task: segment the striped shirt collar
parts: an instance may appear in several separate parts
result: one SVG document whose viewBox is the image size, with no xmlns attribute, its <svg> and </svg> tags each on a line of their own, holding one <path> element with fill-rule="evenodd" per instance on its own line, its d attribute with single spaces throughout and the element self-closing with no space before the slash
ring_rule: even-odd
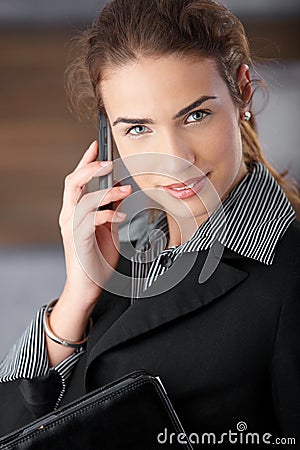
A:
<svg viewBox="0 0 300 450">
<path fill-rule="evenodd" d="M 188 241 L 180 245 L 165 249 L 169 235 L 167 219 L 165 212 L 161 213 L 154 223 L 150 225 L 147 232 L 137 242 L 135 247 L 137 251 L 134 262 L 144 262 L 142 253 L 149 249 L 149 234 L 151 231 L 151 245 L 157 255 L 163 253 L 173 254 L 175 257 L 184 252 L 208 250 L 216 239 L 225 247 L 237 253 L 242 256 L 247 257 L 268 265 L 272 264 L 275 254 L 276 245 L 289 225 L 295 218 L 295 212 L 278 183 L 262 163 L 255 163 L 253 168 L 229 194 L 223 202 L 210 217 L 199 227 Z"/>
</svg>

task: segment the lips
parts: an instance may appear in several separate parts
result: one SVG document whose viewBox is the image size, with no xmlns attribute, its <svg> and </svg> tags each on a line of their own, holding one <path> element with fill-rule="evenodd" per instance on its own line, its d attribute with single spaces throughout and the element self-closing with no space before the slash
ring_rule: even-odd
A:
<svg viewBox="0 0 300 450">
<path fill-rule="evenodd" d="M 169 189 L 176 188 L 182 188 L 186 187 L 191 184 L 203 178 L 204 177 L 197 177 L 189 179 L 182 183 L 176 183 L 169 185 L 163 186 L 161 187 Z"/>
<path fill-rule="evenodd" d="M 190 198 L 194 196 L 199 193 L 206 185 L 210 173 L 201 177 L 193 178 L 187 180 L 183 183 L 179 183 L 173 184 L 166 186 L 162 186 L 162 189 L 169 193 L 171 196 L 182 200 Z"/>
</svg>

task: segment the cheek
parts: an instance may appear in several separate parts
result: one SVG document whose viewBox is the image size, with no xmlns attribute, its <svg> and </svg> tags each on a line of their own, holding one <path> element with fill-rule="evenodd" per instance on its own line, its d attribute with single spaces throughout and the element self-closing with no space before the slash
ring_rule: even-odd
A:
<svg viewBox="0 0 300 450">
<path fill-rule="evenodd" d="M 128 150 L 122 141 L 114 136 L 113 135 L 114 142 L 118 150 L 118 152 L 121 158 L 122 158 L 128 155 L 129 154 Z"/>
<path fill-rule="evenodd" d="M 145 197 L 143 199 L 141 205 L 143 205 L 143 207 L 154 207 L 158 205 L 153 204 L 153 200 L 156 204 L 160 205 L 161 203 L 161 192 L 157 189 L 154 188 L 153 183 L 153 177 L 152 177 L 148 175 L 137 175 L 139 176 L 134 176 L 132 177 L 138 187 L 142 192 Z"/>
<path fill-rule="evenodd" d="M 209 143 L 210 149 L 209 153 L 213 162 L 227 164 L 236 160 L 240 160 L 242 156 L 242 146 L 240 130 L 238 125 L 234 123 L 231 122 L 227 123 L 223 123 L 222 126 L 218 126 L 216 130 L 212 134 Z"/>
<path fill-rule="evenodd" d="M 143 190 L 148 188 L 148 189 L 153 187 L 153 176 L 146 174 L 138 174 L 140 175 L 136 175 L 132 176 L 132 177 L 137 185 Z"/>
<path fill-rule="evenodd" d="M 133 159 L 133 156 L 131 156 L 135 153 L 129 150 L 131 149 L 127 147 L 129 146 L 124 145 L 124 141 L 120 143 L 116 138 L 115 140 L 115 144 L 117 148 L 117 154 L 115 151 L 115 168 L 118 172 L 119 168 L 123 174 L 122 166 L 126 166 L 125 167 L 127 171 L 130 175 L 133 174 L 138 173 L 137 161 Z M 133 177 L 134 181 L 136 181 L 134 175 Z"/>
</svg>

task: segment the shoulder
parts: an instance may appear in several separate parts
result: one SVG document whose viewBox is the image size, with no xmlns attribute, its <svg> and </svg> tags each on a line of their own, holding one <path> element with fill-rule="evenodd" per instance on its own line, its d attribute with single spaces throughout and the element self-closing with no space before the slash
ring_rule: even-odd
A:
<svg viewBox="0 0 300 450">
<path fill-rule="evenodd" d="M 299 288 L 300 280 L 300 222 L 293 220 L 279 239 L 276 244 L 274 257 L 271 264 L 266 264 L 251 258 L 241 256 L 236 253 L 234 259 L 236 267 L 247 272 L 250 276 L 248 280 L 256 285 L 263 285 L 268 286 L 274 292 L 279 291 L 283 288 L 296 292 Z M 232 260 L 232 253 L 229 253 L 229 256 Z M 265 244 L 268 245 L 268 239 Z"/>
<path fill-rule="evenodd" d="M 293 258 L 295 257 L 298 261 L 300 258 L 300 221 L 294 220 L 289 226 L 282 237 L 279 241 L 277 245 L 276 254 L 275 259 L 277 256 Z"/>
<path fill-rule="evenodd" d="M 299 288 L 300 278 L 300 223 L 295 220 L 289 226 L 284 234 L 279 241 L 276 248 L 274 260 L 272 266 L 275 274 L 278 279 L 278 283 L 282 282 L 286 285 L 295 286 Z"/>
</svg>

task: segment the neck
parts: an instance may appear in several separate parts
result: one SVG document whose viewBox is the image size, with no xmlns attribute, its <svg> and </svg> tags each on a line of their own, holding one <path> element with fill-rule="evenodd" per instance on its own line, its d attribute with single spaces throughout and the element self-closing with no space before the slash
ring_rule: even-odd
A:
<svg viewBox="0 0 300 450">
<path fill-rule="evenodd" d="M 194 233 L 199 227 L 207 218 L 208 214 L 201 216 L 201 221 L 195 219 L 190 219 L 179 217 L 174 218 L 169 214 L 167 212 L 167 218 L 169 230 L 169 241 L 166 248 L 169 248 L 173 246 L 177 246 L 188 241 Z"/>
</svg>

